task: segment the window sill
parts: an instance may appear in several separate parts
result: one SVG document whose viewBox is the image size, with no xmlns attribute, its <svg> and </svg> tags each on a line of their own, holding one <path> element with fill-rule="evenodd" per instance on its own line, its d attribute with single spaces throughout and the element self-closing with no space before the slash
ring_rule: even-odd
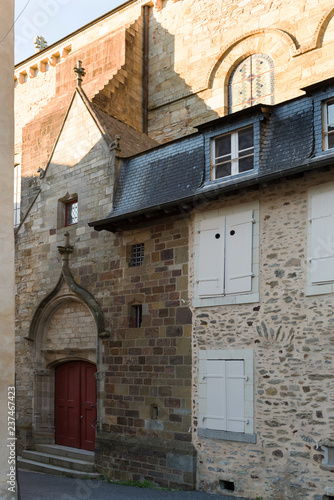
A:
<svg viewBox="0 0 334 500">
<path fill-rule="evenodd" d="M 329 294 L 334 293 L 334 283 L 328 283 L 324 284 L 314 285 L 309 285 L 306 287 L 305 294 L 307 296 L 311 296 Z"/>
<path fill-rule="evenodd" d="M 229 441 L 244 442 L 256 444 L 256 434 L 249 434 L 245 433 L 228 431 L 216 430 L 212 429 L 198 428 L 197 432 L 198 436 L 211 439 L 215 439 Z"/>
<path fill-rule="evenodd" d="M 193 302 L 193 306 L 195 307 L 217 306 L 239 304 L 258 303 L 260 299 L 259 293 L 249 293 L 251 294 L 229 295 L 212 297 L 198 298 L 194 298 Z"/>
</svg>

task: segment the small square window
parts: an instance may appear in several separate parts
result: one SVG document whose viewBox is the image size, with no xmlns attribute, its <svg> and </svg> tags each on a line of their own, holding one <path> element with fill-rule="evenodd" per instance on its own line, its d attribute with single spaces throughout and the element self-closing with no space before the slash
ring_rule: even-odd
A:
<svg viewBox="0 0 334 500">
<path fill-rule="evenodd" d="M 253 170 L 254 166 L 254 148 L 253 127 L 251 126 L 231 133 L 225 134 L 212 140 L 212 180 L 213 180 Z"/>
<path fill-rule="evenodd" d="M 75 199 L 68 202 L 65 205 L 65 226 L 75 225 L 78 221 L 78 201 L 79 200 Z"/>
<path fill-rule="evenodd" d="M 140 266 L 143 264 L 144 252 L 144 243 L 139 243 L 141 244 L 135 244 L 131 246 L 130 266 L 133 267 Z"/>
<path fill-rule="evenodd" d="M 325 103 L 323 109 L 323 149 L 326 150 L 334 148 L 334 99 Z"/>
</svg>

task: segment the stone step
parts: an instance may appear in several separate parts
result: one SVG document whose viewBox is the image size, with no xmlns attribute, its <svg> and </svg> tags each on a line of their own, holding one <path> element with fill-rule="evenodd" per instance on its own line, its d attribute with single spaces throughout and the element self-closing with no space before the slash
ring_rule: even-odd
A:
<svg viewBox="0 0 334 500">
<path fill-rule="evenodd" d="M 95 473 L 95 467 L 93 462 L 89 461 L 79 460 L 74 458 L 59 456 L 61 455 L 52 455 L 48 453 L 45 453 L 38 451 L 23 450 L 22 454 L 22 458 L 30 461 L 42 463 L 44 464 L 55 465 L 55 466 L 82 472 L 91 473 Z"/>
<path fill-rule="evenodd" d="M 35 451 L 37 451 L 51 455 L 57 455 L 62 457 L 75 459 L 78 460 L 82 460 L 88 462 L 94 463 L 94 452 L 92 451 L 83 450 L 69 447 L 60 445 L 36 444 L 35 447 Z"/>
<path fill-rule="evenodd" d="M 68 469 L 64 467 L 60 467 L 55 465 L 42 463 L 18 457 L 17 462 L 18 469 L 27 470 L 36 472 L 40 472 L 48 474 L 57 475 L 73 478 L 85 478 L 100 479 L 101 477 L 97 472 L 91 473 L 83 472 L 71 469 Z"/>
</svg>

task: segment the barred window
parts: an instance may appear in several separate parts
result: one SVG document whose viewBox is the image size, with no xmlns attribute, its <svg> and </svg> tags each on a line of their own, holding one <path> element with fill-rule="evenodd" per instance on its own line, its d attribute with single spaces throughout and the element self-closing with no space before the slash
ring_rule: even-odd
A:
<svg viewBox="0 0 334 500">
<path fill-rule="evenodd" d="M 131 246 L 131 250 L 130 265 L 132 267 L 140 266 L 143 264 L 144 252 L 144 243 L 139 243 L 141 244 L 135 244 Z"/>
</svg>

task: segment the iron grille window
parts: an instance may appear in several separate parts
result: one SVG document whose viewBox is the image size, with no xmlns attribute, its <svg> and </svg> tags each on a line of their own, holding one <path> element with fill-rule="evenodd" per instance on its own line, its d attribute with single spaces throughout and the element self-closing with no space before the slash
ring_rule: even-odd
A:
<svg viewBox="0 0 334 500">
<path fill-rule="evenodd" d="M 139 243 L 141 244 L 136 244 L 131 246 L 131 251 L 130 266 L 133 267 L 140 266 L 143 264 L 144 252 L 144 243 Z"/>
<path fill-rule="evenodd" d="M 65 226 L 67 226 L 75 224 L 78 222 L 78 201 L 77 199 L 69 202 L 65 204 Z"/>
</svg>

